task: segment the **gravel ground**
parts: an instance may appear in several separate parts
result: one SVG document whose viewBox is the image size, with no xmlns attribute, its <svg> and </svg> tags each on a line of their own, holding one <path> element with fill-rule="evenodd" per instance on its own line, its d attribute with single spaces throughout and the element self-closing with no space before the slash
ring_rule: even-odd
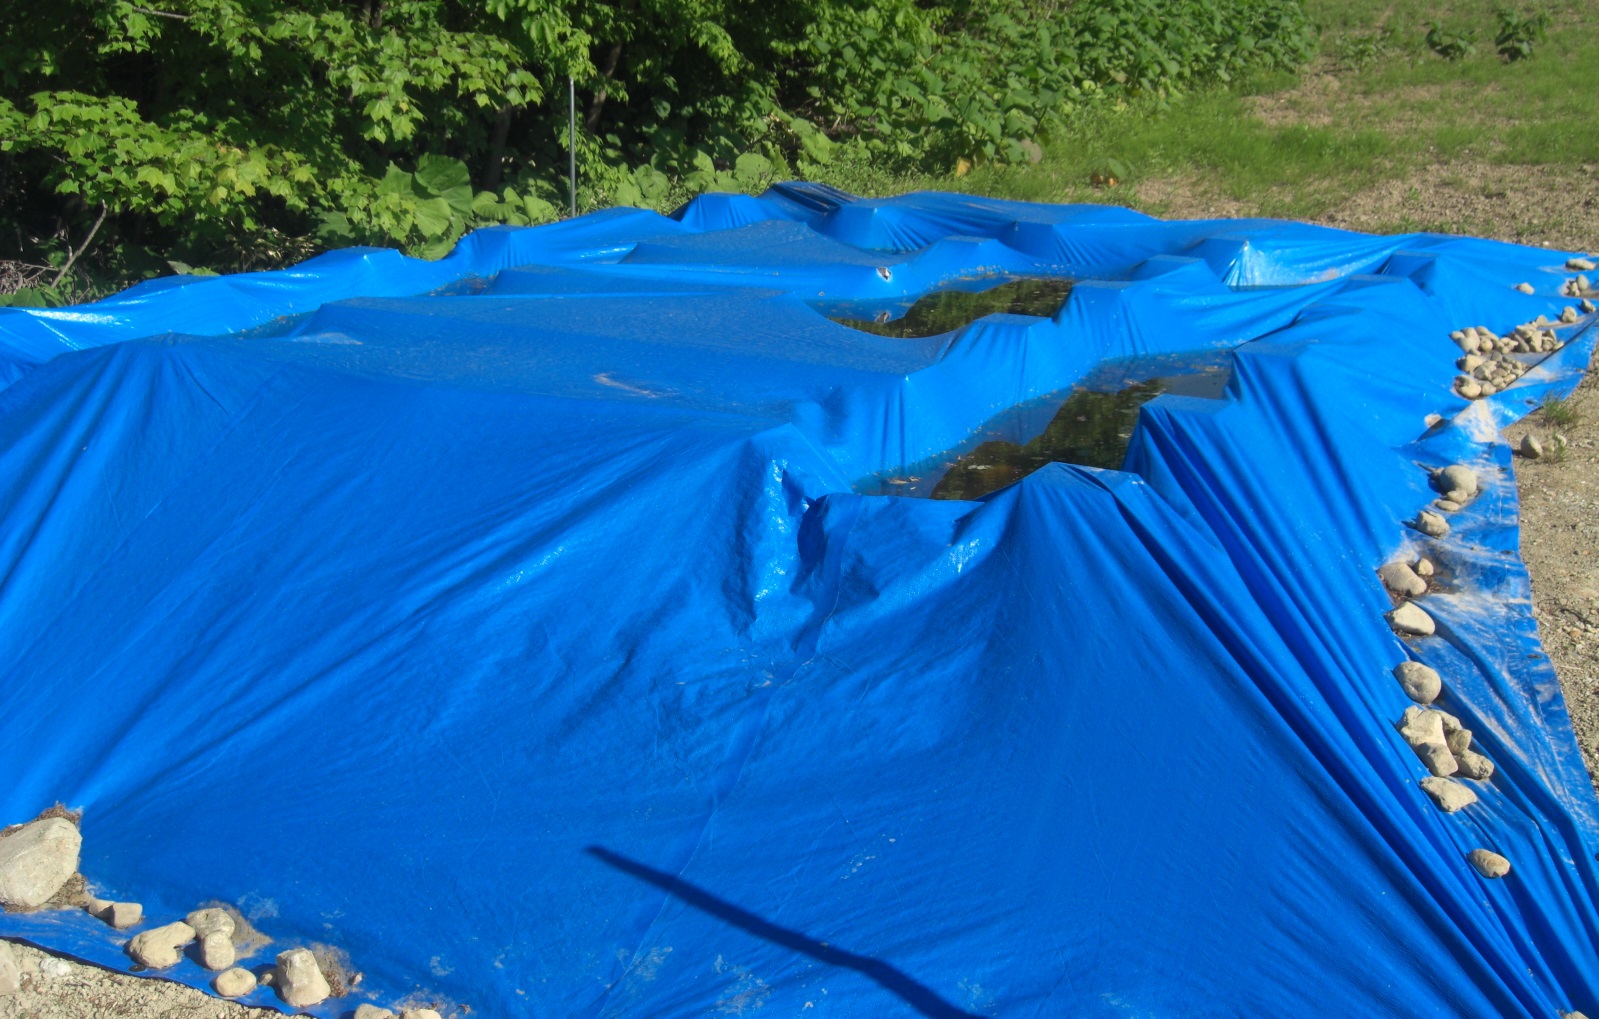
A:
<svg viewBox="0 0 1599 1019">
<path fill-rule="evenodd" d="M 262 1019 L 281 1015 L 271 1010 L 247 1008 L 167 980 L 138 977 L 68 960 L 15 941 L 8 942 L 20 969 L 21 991 L 0 997 L 0 1019 L 220 1019 Z"/>
<path fill-rule="evenodd" d="M 1536 434 L 1549 451 L 1557 431 L 1568 438 L 1566 453 L 1532 460 L 1517 457 L 1516 473 L 1521 500 L 1522 554 L 1531 574 L 1535 615 L 1543 645 L 1561 679 L 1576 733 L 1590 776 L 1599 773 L 1599 428 L 1599 388 L 1592 370 L 1565 407 L 1575 414 L 1575 421 L 1555 426 L 1543 412 L 1535 412 L 1505 432 L 1514 447 L 1526 433 Z"/>
</svg>

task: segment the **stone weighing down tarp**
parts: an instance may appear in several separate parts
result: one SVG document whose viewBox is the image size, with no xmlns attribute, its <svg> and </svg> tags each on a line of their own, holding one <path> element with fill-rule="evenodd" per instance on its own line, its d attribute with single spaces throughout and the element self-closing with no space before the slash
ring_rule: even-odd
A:
<svg viewBox="0 0 1599 1019">
<path fill-rule="evenodd" d="M 1515 387 L 1473 403 L 1454 393 L 1455 329 L 1482 324 L 1498 332 L 1564 308 L 1565 254 L 1438 235 L 1375 237 L 1272 221 L 1162 222 L 1120 209 L 1019 204 L 932 193 L 871 202 L 813 186 L 783 185 L 759 198 L 704 196 L 672 218 L 619 209 L 540 229 L 479 231 L 436 264 L 376 251 L 334 252 L 289 271 L 149 285 L 85 308 L 0 312 L 0 821 L 24 821 L 58 800 L 83 810 L 83 872 L 103 897 L 138 900 L 156 925 L 212 900 L 235 904 L 279 949 L 318 942 L 344 951 L 365 979 L 318 1015 L 411 997 L 492 1016 L 1291 1016 L 1542 1017 L 1599 1008 L 1598 813 L 1551 666 L 1539 651 L 1518 544 L 1512 463 L 1496 429 L 1577 381 L 1594 345 L 1587 316 Z M 861 495 L 863 480 L 937 461 L 1012 407 L 1064 390 L 1105 360 L 1231 349 L 1232 379 L 1222 400 L 1162 397 L 1144 407 L 1122 472 L 1053 465 L 975 503 Z M 872 336 L 824 318 L 826 305 L 890 305 L 960 279 L 997 272 L 1078 280 L 1056 317 L 993 316 L 926 340 Z M 1498 768 L 1469 808 L 1444 815 L 1418 786 L 1427 771 L 1394 727 L 1410 703 L 1390 669 L 1411 658 L 1439 669 L 1447 708 Z M 0 933 L 118 966 L 125 937 L 81 912 L 0 915 Z M 1447 580 L 1422 599 L 1439 633 L 1405 642 L 1391 632 L 1379 565 L 1425 552 Z M 1429 468 L 1470 463 L 1484 487 L 1435 542 L 1404 525 L 1432 500 Z M 1486 881 L 1466 861 L 1480 847 L 1510 859 L 1510 875 Z M 203 987 L 210 975 L 187 960 L 161 974 Z"/>
</svg>

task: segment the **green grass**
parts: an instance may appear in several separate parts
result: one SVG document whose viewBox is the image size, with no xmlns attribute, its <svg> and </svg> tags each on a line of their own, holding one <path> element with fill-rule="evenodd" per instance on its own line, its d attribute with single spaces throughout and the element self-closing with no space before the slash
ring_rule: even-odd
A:
<svg viewBox="0 0 1599 1019">
<path fill-rule="evenodd" d="M 1570 400 L 1558 396 L 1547 399 L 1541 407 L 1542 415 L 1546 423 L 1551 427 L 1568 429 L 1574 427 L 1578 423 L 1580 416 L 1578 409 Z"/>
<path fill-rule="evenodd" d="M 1599 32 L 1593 31 L 1593 0 L 1562 0 L 1542 5 L 1554 17 L 1548 35 L 1531 59 L 1508 64 L 1494 52 L 1496 2 L 1425 3 L 1414 0 L 1307 0 L 1306 10 L 1321 28 L 1321 57 L 1302 79 L 1281 76 L 1237 87 L 1087 113 L 1046 144 L 1046 158 L 1037 166 L 979 167 L 967 176 L 887 176 L 857 167 L 835 167 L 828 180 L 850 191 L 879 194 L 915 189 L 952 189 L 1027 200 L 1109 202 L 1163 213 L 1162 188 L 1139 188 L 1155 181 L 1229 202 L 1241 213 L 1307 219 L 1320 218 L 1358 192 L 1407 175 L 1430 163 L 1556 166 L 1576 173 L 1599 161 L 1599 131 L 1591 126 L 1599 105 L 1591 79 L 1599 63 Z M 1475 53 L 1453 62 L 1434 54 L 1425 41 L 1427 22 L 1476 33 Z M 1393 228 L 1483 233 L 1493 226 L 1468 219 L 1414 220 L 1403 214 Z M 1118 176 L 1122 186 L 1098 190 L 1089 184 L 1094 174 Z M 1272 109 L 1270 122 L 1256 110 Z"/>
</svg>

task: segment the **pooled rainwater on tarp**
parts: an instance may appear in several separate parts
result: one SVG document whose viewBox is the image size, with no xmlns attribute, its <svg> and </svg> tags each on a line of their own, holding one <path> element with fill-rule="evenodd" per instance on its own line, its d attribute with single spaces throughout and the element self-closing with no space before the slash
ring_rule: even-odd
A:
<svg viewBox="0 0 1599 1019">
<path fill-rule="evenodd" d="M 347 952 L 363 981 L 318 1016 L 410 1000 L 476 1016 L 1249 1016 L 1338 1012 L 1359 1016 L 1540 1017 L 1599 1008 L 1595 801 L 1552 669 L 1540 653 L 1517 543 L 1514 480 L 1498 428 L 1577 380 L 1594 344 L 1588 318 L 1562 331 L 1567 345 L 1500 397 L 1469 404 L 1452 393 L 1453 329 L 1557 313 L 1563 254 L 1434 234 L 1376 237 L 1273 221 L 1162 222 L 1124 209 L 1001 202 L 939 193 L 867 201 L 814 185 L 779 185 L 762 197 L 703 196 L 672 217 L 618 209 L 545 228 L 480 230 L 439 263 L 368 250 L 330 253 L 287 272 L 155 283 L 84 308 L 0 312 L 0 459 L 0 821 L 25 820 L 57 800 L 83 810 L 83 871 L 101 896 L 142 901 L 153 925 L 215 899 L 236 905 L 279 949 L 316 943 Z M 998 438 L 1026 447 L 1082 386 L 1125 413 L 1160 380 L 1222 378 L 1160 369 L 1089 389 L 1096 370 L 1223 357 L 1225 390 L 1143 401 L 1118 471 L 1050 462 L 978 500 L 879 498 L 857 488 Z M 1424 770 L 1393 728 L 1408 703 L 1389 670 L 1409 656 L 1440 669 L 1444 698 L 1498 768 L 1470 809 L 1444 816 L 1417 787 Z M 900 308 L 958 281 L 999 277 L 1071 279 L 1070 297 L 1050 316 L 996 314 L 926 337 L 882 337 L 830 321 L 817 304 Z M 1441 635 L 1405 643 L 1387 628 L 1377 566 L 1427 549 L 1449 564 L 1452 587 L 1424 599 Z M 0 932 L 118 967 L 124 938 L 81 912 L 0 915 Z M 1430 501 L 1428 467 L 1470 462 L 1485 484 L 1437 550 L 1402 524 Z M 1511 876 L 1486 883 L 1464 861 L 1479 846 L 1511 859 Z M 211 976 L 188 960 L 161 975 L 203 987 Z"/>
</svg>

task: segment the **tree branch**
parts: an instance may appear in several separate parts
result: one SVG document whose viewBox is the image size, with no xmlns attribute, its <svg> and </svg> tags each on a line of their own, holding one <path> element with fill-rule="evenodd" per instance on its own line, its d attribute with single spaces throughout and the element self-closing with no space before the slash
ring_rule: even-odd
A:
<svg viewBox="0 0 1599 1019">
<path fill-rule="evenodd" d="M 102 202 L 100 214 L 83 243 L 69 258 L 59 271 L 51 286 L 58 287 L 76 262 L 89 247 L 107 216 L 108 206 Z"/>
<path fill-rule="evenodd" d="M 140 6 L 130 5 L 130 10 L 149 15 L 184 21 L 191 20 L 193 15 L 187 15 L 164 11 L 156 10 Z"/>
<path fill-rule="evenodd" d="M 590 133 L 597 131 L 601 113 L 608 97 L 607 89 L 602 85 L 594 95 L 585 119 L 585 126 Z M 618 41 L 613 44 L 609 52 L 606 65 L 602 72 L 602 80 L 610 80 L 617 70 L 624 43 Z"/>
</svg>

